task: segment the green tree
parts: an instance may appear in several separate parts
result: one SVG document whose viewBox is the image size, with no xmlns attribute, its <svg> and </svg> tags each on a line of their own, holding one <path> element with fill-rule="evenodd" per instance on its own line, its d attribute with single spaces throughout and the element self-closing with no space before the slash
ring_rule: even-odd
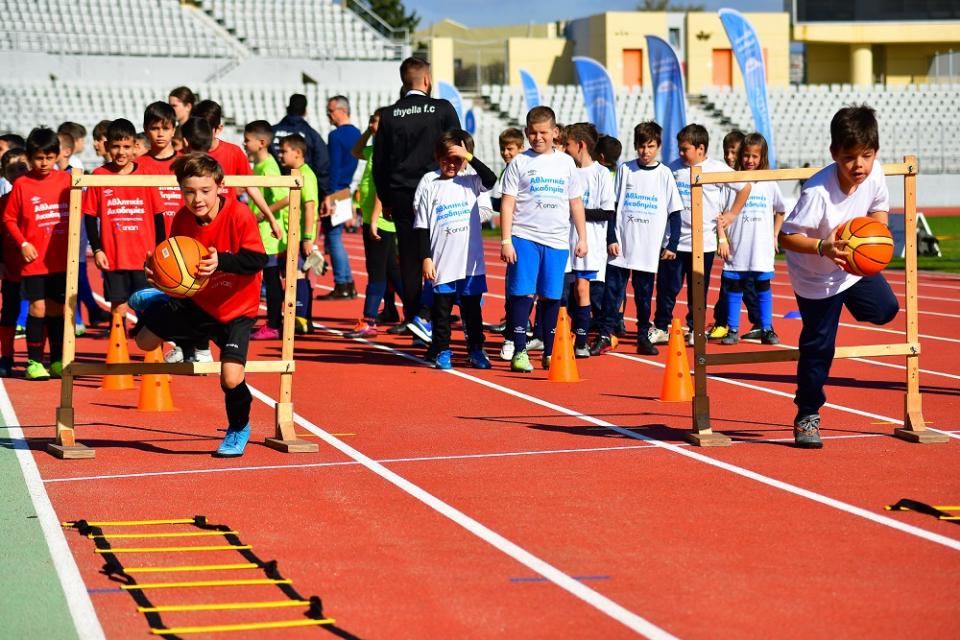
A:
<svg viewBox="0 0 960 640">
<path fill-rule="evenodd" d="M 637 5 L 636 11 L 662 12 L 666 11 L 675 12 L 699 12 L 705 10 L 705 6 L 701 4 L 695 4 L 685 5 L 675 4 L 670 0 L 645 0 Z"/>
<path fill-rule="evenodd" d="M 415 10 L 408 14 L 402 0 L 369 0 L 369 6 L 371 10 L 392 27 L 396 29 L 405 29 L 411 33 L 417 29 L 421 19 Z"/>
</svg>

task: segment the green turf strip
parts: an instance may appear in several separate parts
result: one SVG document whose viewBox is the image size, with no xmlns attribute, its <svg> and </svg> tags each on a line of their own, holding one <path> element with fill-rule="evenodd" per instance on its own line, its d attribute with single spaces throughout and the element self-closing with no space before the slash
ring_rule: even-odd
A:
<svg viewBox="0 0 960 640">
<path fill-rule="evenodd" d="M 0 490 L 0 537 L 3 547 L 0 560 L 0 638 L 43 638 L 47 640 L 74 639 L 78 637 L 67 603 L 27 489 L 10 435 L 0 415 L 0 477 L 4 486 Z"/>
</svg>

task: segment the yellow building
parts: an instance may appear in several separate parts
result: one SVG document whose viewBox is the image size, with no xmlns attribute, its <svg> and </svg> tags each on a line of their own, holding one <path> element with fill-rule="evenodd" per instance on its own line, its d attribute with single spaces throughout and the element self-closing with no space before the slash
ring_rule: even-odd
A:
<svg viewBox="0 0 960 640">
<path fill-rule="evenodd" d="M 810 84 L 831 83 L 844 83 L 867 85 L 876 83 L 895 85 L 930 82 L 935 80 L 936 66 L 935 56 L 960 51 L 960 21 L 924 22 L 909 21 L 899 22 L 886 22 L 808 23 L 794 24 L 793 39 L 806 45 L 806 82 Z M 953 73 L 960 76 L 960 69 L 955 69 Z"/>
</svg>

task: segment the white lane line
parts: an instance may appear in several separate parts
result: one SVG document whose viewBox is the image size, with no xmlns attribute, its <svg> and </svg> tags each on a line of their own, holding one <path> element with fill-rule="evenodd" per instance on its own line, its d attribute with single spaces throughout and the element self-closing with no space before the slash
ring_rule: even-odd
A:
<svg viewBox="0 0 960 640">
<path fill-rule="evenodd" d="M 292 470 L 352 466 L 361 464 L 355 461 L 326 462 L 277 465 L 260 465 L 241 467 L 210 468 L 167 471 L 114 474 L 57 478 L 42 480 L 46 484 L 95 481 L 204 474 L 256 471 Z M 589 453 L 640 449 L 653 450 L 658 448 L 650 444 L 583 448 L 500 452 L 469 454 L 456 454 L 437 456 L 386 458 L 375 459 L 377 463 L 386 464 L 504 458 L 534 456 Z M 830 436 L 823 436 L 824 440 L 856 439 L 885 437 L 886 434 L 865 433 Z M 735 440 L 734 445 L 763 444 L 773 442 L 793 442 L 793 437 L 787 438 L 765 438 L 753 440 Z M 679 446 L 692 446 L 682 442 Z"/>
<path fill-rule="evenodd" d="M 295 412 L 294 420 L 302 427 L 313 433 L 333 447 L 408 494 L 441 514 L 501 552 L 630 629 L 652 640 L 673 640 L 675 636 L 589 587 L 452 506 L 335 437 Z M 269 406 L 275 406 L 275 400 L 249 384 L 253 395 Z"/>
<path fill-rule="evenodd" d="M 647 442 L 691 459 L 816 502 L 887 527 L 960 551 L 960 541 L 916 527 L 898 521 L 824 495 L 750 470 L 742 467 L 714 459 L 691 449 L 658 440 L 632 431 L 595 417 L 492 382 L 455 369 L 439 372 L 453 375 L 503 393 L 578 419 L 590 424 L 605 427 L 628 437 Z M 411 361 L 426 364 L 424 360 L 386 345 L 371 342 L 360 337 L 353 340 Z M 896 422 L 892 418 L 842 407 L 835 407 L 857 414 Z M 342 451 L 349 446 L 328 435 L 323 439 Z M 314 323 L 319 329 L 342 336 L 342 332 Z M 733 381 L 727 381 L 750 388 L 755 386 Z M 773 392 L 777 395 L 788 395 L 781 392 Z M 323 433 L 318 429 L 317 434 Z"/>
<path fill-rule="evenodd" d="M 4 384 L 0 381 L 0 411 L 13 444 L 20 467 L 59 580 L 64 592 L 65 598 L 80 640 L 103 640 L 105 635 L 76 562 L 69 548 L 62 527 L 45 488 L 35 461 L 28 445 Z"/>
</svg>

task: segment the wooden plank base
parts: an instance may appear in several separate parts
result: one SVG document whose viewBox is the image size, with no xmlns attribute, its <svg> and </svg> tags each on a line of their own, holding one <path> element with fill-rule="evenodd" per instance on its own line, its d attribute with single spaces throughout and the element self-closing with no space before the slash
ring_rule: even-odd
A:
<svg viewBox="0 0 960 640">
<path fill-rule="evenodd" d="M 47 452 L 60 459 L 91 459 L 95 457 L 95 449 L 90 448 L 83 445 L 77 444 L 70 446 L 53 443 L 49 443 L 46 448 Z"/>
<path fill-rule="evenodd" d="M 266 438 L 264 444 L 268 447 L 286 453 L 312 453 L 320 451 L 317 443 L 307 441 L 298 439 L 290 440 L 285 440 L 277 438 Z"/>
<path fill-rule="evenodd" d="M 691 432 L 685 436 L 685 440 L 695 446 L 708 447 L 730 446 L 733 442 L 730 438 L 721 434 L 713 433 L 705 433 Z"/>
<path fill-rule="evenodd" d="M 946 443 L 951 439 L 947 435 L 927 430 L 915 430 L 904 428 L 896 428 L 894 432 L 895 437 L 912 443 L 931 444 Z"/>
</svg>

